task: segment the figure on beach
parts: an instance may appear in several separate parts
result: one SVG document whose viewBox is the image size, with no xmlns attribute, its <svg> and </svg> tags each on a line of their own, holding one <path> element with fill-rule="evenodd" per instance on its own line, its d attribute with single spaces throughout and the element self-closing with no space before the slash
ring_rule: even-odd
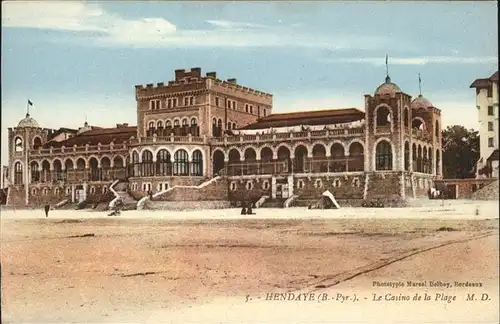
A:
<svg viewBox="0 0 500 324">
<path fill-rule="evenodd" d="M 47 202 L 44 207 L 44 209 L 46 217 L 48 217 L 48 215 L 50 208 L 50 206 Z"/>
</svg>

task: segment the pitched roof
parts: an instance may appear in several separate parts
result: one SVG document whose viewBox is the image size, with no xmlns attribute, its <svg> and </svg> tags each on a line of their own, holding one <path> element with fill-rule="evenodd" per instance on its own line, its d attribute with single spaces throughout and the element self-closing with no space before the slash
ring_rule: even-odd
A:
<svg viewBox="0 0 500 324">
<path fill-rule="evenodd" d="M 50 141 L 45 144 L 44 147 L 47 148 L 51 146 L 55 147 L 59 147 L 63 146 L 67 147 L 71 147 L 75 145 L 79 146 L 88 144 L 91 145 L 97 145 L 99 142 L 103 145 L 107 145 L 114 141 L 116 143 L 121 143 L 127 140 L 132 136 L 136 136 L 137 128 L 136 126 L 126 126 L 128 127 L 108 128 L 94 128 L 90 130 L 74 136 L 66 140 L 58 142 L 54 141 Z"/>
<path fill-rule="evenodd" d="M 492 153 L 487 159 L 487 161 L 496 161 L 500 160 L 500 154 L 498 149 L 495 149 Z"/>
<path fill-rule="evenodd" d="M 261 129 L 273 127 L 282 127 L 304 125 L 312 125 L 335 124 L 356 121 L 364 119 L 365 113 L 362 111 L 355 108 L 345 108 L 341 109 L 337 109 L 319 110 L 298 112 L 286 113 L 272 114 L 268 116 L 260 118 L 257 122 L 241 128 L 239 129 Z"/>
<path fill-rule="evenodd" d="M 58 135 L 62 133 L 68 133 L 75 134 L 78 132 L 77 130 L 63 127 L 60 128 L 49 133 L 49 140 L 50 140 Z"/>
<path fill-rule="evenodd" d="M 493 81 L 497 81 L 498 83 L 499 77 L 499 73 L 497 70 L 496 72 L 492 74 L 489 78 L 485 78 L 477 79 L 470 85 L 470 88 L 484 88 L 490 86 L 492 80 Z"/>
</svg>

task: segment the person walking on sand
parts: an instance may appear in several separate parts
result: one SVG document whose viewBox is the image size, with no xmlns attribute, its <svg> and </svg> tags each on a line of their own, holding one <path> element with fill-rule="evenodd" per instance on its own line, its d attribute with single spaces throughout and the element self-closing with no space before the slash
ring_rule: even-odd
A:
<svg viewBox="0 0 500 324">
<path fill-rule="evenodd" d="M 50 208 L 50 206 L 47 202 L 44 207 L 46 217 L 48 217 L 48 215 Z"/>
</svg>

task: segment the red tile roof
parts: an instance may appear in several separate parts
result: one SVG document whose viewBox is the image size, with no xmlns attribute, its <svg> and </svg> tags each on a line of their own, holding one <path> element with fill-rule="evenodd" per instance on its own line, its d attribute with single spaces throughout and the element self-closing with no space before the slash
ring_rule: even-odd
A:
<svg viewBox="0 0 500 324">
<path fill-rule="evenodd" d="M 59 142 L 51 141 L 47 142 L 43 147 L 48 148 L 51 146 L 56 147 L 60 147 L 64 145 L 66 147 L 71 147 L 75 145 L 82 146 L 87 144 L 92 145 L 97 145 L 99 142 L 103 145 L 108 145 L 113 141 L 118 144 L 128 140 L 132 136 L 136 137 L 137 131 L 137 126 L 127 126 L 129 127 L 109 128 L 94 128 L 90 130 L 74 136 L 66 140 Z"/>
<path fill-rule="evenodd" d="M 304 125 L 311 125 L 334 124 L 351 122 L 364 119 L 365 113 L 362 111 L 355 108 L 345 108 L 341 109 L 337 109 L 319 110 L 298 112 L 274 114 L 261 118 L 255 123 L 246 126 L 240 129 L 261 129 L 273 127 L 286 127 Z"/>
</svg>

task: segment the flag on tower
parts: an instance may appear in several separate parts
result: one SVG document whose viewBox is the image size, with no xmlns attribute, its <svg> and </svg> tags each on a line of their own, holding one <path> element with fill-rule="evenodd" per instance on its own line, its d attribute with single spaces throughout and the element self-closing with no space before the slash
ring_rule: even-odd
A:
<svg viewBox="0 0 500 324">
<path fill-rule="evenodd" d="M 33 104 L 28 98 L 28 104 L 29 106 L 33 106 Z"/>
</svg>

